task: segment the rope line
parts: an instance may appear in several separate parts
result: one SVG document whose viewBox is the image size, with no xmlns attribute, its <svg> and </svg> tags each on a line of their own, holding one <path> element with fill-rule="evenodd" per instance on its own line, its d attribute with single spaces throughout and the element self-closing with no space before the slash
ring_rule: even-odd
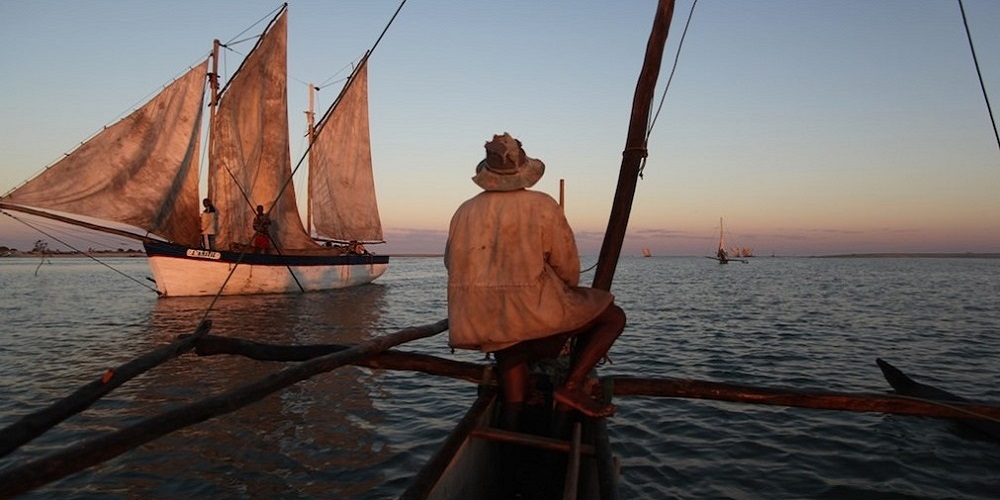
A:
<svg viewBox="0 0 1000 500">
<path fill-rule="evenodd" d="M 671 83 L 677 68 L 682 47 L 692 19 L 694 10 L 697 4 L 697 0 L 693 1 L 689 14 L 677 48 L 671 70 L 661 96 L 660 102 L 647 127 L 646 136 L 643 141 L 647 143 L 659 115 L 665 102 L 666 95 Z M 644 152 L 639 169 L 639 177 L 643 179 L 643 174 L 646 164 L 648 155 Z"/>
<path fill-rule="evenodd" d="M 4 214 L 25 225 L 52 239 L 76 252 L 85 256 L 107 268 L 136 283 L 160 295 L 160 292 L 155 288 L 151 287 L 145 283 L 121 271 L 101 260 L 87 253 L 80 250 L 72 245 L 32 224 L 25 221 L 3 210 Z"/>
<path fill-rule="evenodd" d="M 958 2 L 969 45 L 970 50 L 980 85 L 986 105 L 988 114 L 992 125 L 998 148 L 1000 151 L 1000 135 L 992 110 L 990 102 L 983 78 L 971 35 L 962 0 L 958 0 Z"/>
</svg>

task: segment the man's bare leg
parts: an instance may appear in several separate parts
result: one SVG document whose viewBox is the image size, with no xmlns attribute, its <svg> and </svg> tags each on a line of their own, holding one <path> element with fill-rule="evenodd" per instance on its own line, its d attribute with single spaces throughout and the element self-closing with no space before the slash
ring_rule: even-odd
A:
<svg viewBox="0 0 1000 500">
<path fill-rule="evenodd" d="M 505 403 L 523 403 L 526 397 L 529 374 L 528 363 L 522 362 L 508 366 L 501 367 L 501 371 L 500 375 Z"/>
<path fill-rule="evenodd" d="M 502 426 L 508 430 L 518 430 L 520 416 L 527 393 L 527 387 L 530 375 L 528 365 L 525 361 L 509 366 L 503 366 L 500 371 L 500 379 L 502 386 L 504 403 L 502 413 Z"/>
<path fill-rule="evenodd" d="M 565 384 L 554 391 L 554 397 L 558 402 L 571 407 L 590 417 L 604 417 L 612 415 L 617 408 L 613 405 L 602 405 L 589 396 L 584 386 L 587 376 L 593 368 L 607 353 L 624 328 L 626 319 L 625 315 L 621 308 L 612 304 L 593 322 L 587 330 L 577 336 L 576 348 Z"/>
</svg>

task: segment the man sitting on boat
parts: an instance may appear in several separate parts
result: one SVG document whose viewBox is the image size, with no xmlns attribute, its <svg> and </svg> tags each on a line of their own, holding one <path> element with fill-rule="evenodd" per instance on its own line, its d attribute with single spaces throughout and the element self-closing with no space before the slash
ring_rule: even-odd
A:
<svg viewBox="0 0 1000 500">
<path fill-rule="evenodd" d="M 527 156 L 518 141 L 505 132 L 486 144 L 486 158 L 478 164 L 473 181 L 485 190 L 461 205 L 452 218 L 445 253 L 448 282 L 449 343 L 452 347 L 493 352 L 497 361 L 505 402 L 511 405 L 523 405 L 528 391 L 529 363 L 558 356 L 567 341 L 575 338 L 575 350 L 564 384 L 553 391 L 554 400 L 589 416 L 608 416 L 614 413 L 615 405 L 605 405 L 591 398 L 585 387 L 587 375 L 606 354 L 625 326 L 625 314 L 614 302 L 614 296 L 606 291 L 579 286 L 580 262 L 573 233 L 559 204 L 548 194 L 526 189 L 534 185 L 544 173 L 544 162 Z"/>
<path fill-rule="evenodd" d="M 267 253 L 270 245 L 270 238 L 269 231 L 271 222 L 268 215 L 264 211 L 263 205 L 257 205 L 256 210 L 256 214 L 253 223 L 254 234 L 252 242 L 252 248 L 254 253 Z"/>
</svg>

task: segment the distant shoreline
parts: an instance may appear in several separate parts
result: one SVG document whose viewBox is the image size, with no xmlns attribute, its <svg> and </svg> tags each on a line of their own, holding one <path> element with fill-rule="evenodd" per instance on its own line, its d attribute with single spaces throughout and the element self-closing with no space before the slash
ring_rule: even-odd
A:
<svg viewBox="0 0 1000 500">
<path fill-rule="evenodd" d="M 17 251 L 4 254 L 0 254 L 0 258 L 6 257 L 15 258 L 37 258 L 41 257 L 58 258 L 95 257 L 146 257 L 145 252 L 139 251 L 106 251 L 84 252 L 48 252 L 44 253 L 36 252 L 24 252 Z"/>
<path fill-rule="evenodd" d="M 1000 253 L 854 253 L 850 254 L 843 254 L 818 256 L 815 258 L 978 258 L 993 259 L 1000 258 Z"/>
</svg>

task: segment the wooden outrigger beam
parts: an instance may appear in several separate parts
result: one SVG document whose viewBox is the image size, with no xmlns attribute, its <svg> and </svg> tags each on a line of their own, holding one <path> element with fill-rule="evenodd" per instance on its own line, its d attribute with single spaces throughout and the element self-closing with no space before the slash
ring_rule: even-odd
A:
<svg viewBox="0 0 1000 500">
<path fill-rule="evenodd" d="M 945 418 L 975 418 L 1000 421 L 1000 407 L 951 401 L 946 404 L 890 394 L 865 394 L 818 390 L 806 390 L 786 388 L 771 388 L 688 379 L 666 378 L 644 378 L 625 376 L 610 377 L 611 392 L 615 397 L 637 396 L 703 399 L 766 405 L 861 412 L 875 412 Z M 379 369 L 418 371 L 426 374 L 449 377 L 483 385 L 492 385 L 496 382 L 486 375 L 491 365 L 456 361 L 430 355 L 390 350 L 355 363 L 356 365 Z M 341 345 L 298 345 L 294 346 L 257 343 L 240 339 L 207 335 L 198 341 L 194 350 L 200 355 L 228 354 L 239 355 L 262 361 L 299 361 L 348 348 Z"/>
<path fill-rule="evenodd" d="M 103 396 L 109 393 L 129 380 L 193 348 L 196 342 L 211 329 L 211 321 L 203 320 L 194 333 L 163 347 L 155 350 L 106 372 L 95 380 L 83 386 L 73 393 L 42 410 L 27 415 L 0 431 L 0 457 L 4 456 L 47 431 L 67 418 L 86 409 Z"/>
<path fill-rule="evenodd" d="M 260 361 L 298 362 L 349 349 L 350 345 L 331 344 L 309 345 L 288 345 L 266 344 L 237 338 L 208 335 L 196 341 L 195 352 L 200 356 L 206 356 L 223 354 L 238 355 Z M 388 350 L 358 361 L 354 365 L 377 369 L 416 371 L 428 374 L 464 380 L 475 383 L 482 383 L 486 377 L 486 372 L 491 366 L 457 361 L 424 354 Z"/>
<path fill-rule="evenodd" d="M 120 455 L 140 445 L 154 440 L 178 429 L 229 413 L 262 399 L 268 395 L 317 374 L 330 371 L 380 353 L 394 346 L 417 339 L 433 336 L 447 330 L 447 319 L 433 324 L 412 327 L 356 345 L 344 350 L 310 359 L 228 392 L 170 410 L 109 434 L 77 444 L 54 454 L 0 473 L 0 483 L 6 486 L 0 493 L 0 498 L 12 497 Z"/>
<path fill-rule="evenodd" d="M 861 412 L 875 412 L 945 418 L 976 418 L 988 420 L 1000 420 L 1000 407 L 955 401 L 937 402 L 890 394 L 868 394 L 785 388 L 770 388 L 690 379 L 614 376 L 609 378 L 612 394 L 617 397 L 637 396 L 703 399 L 765 405 Z M 417 371 L 428 374 L 464 380 L 486 386 L 496 385 L 487 373 L 491 365 L 456 361 L 430 355 L 390 350 L 359 361 L 355 365 L 378 369 Z M 265 344 L 233 338 L 206 335 L 196 343 L 195 352 L 201 355 L 230 354 L 265 361 L 300 361 L 349 348 L 342 345 L 285 345 Z"/>
<path fill-rule="evenodd" d="M 860 412 L 876 412 L 958 419 L 973 419 L 1000 420 L 1000 407 L 985 405 L 970 404 L 952 401 L 945 402 L 922 400 L 905 396 L 886 394 L 862 394 L 815 390 L 803 390 L 784 388 L 767 388 L 685 379 L 654 379 L 617 376 L 613 378 L 615 396 L 643 396 L 705 399 L 767 405 Z"/>
</svg>

